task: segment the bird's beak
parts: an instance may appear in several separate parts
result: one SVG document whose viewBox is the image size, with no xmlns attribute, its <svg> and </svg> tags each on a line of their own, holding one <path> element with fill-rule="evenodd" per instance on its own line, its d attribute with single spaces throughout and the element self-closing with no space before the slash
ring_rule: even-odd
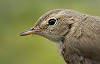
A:
<svg viewBox="0 0 100 64">
<path fill-rule="evenodd" d="M 35 34 L 41 30 L 38 29 L 32 28 L 30 29 L 20 33 L 19 36 L 24 36 L 28 35 Z"/>
</svg>

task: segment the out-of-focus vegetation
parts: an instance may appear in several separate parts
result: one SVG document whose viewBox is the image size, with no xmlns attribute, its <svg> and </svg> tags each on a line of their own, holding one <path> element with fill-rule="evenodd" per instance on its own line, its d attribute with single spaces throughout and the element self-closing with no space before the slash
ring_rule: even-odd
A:
<svg viewBox="0 0 100 64">
<path fill-rule="evenodd" d="M 54 9 L 60 8 L 73 9 L 87 14 L 100 16 L 100 0 L 0 0 L 0 64 L 64 64 L 64 62 L 63 60 L 58 53 L 56 49 L 56 44 L 40 36 L 34 35 L 36 36 L 27 36 L 23 37 L 17 36 L 20 32 L 25 30 L 31 28 L 38 18 L 43 14 L 49 10 Z"/>
</svg>

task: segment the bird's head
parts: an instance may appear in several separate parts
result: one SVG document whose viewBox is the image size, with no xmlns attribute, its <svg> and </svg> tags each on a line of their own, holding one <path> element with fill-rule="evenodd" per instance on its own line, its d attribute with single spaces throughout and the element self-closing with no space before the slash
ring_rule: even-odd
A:
<svg viewBox="0 0 100 64">
<path fill-rule="evenodd" d="M 72 25 L 74 22 L 73 17 L 70 15 L 74 12 L 70 10 L 60 9 L 55 9 L 57 10 L 52 10 L 46 13 L 39 18 L 35 24 L 33 28 L 32 26 L 32 28 L 21 33 L 20 32 L 20 36 L 24 36 L 32 34 L 35 34 L 40 35 L 44 37 L 50 39 L 48 40 L 56 41 L 56 42 L 61 40 L 68 32 L 69 34 L 71 27 L 72 29 Z"/>
</svg>

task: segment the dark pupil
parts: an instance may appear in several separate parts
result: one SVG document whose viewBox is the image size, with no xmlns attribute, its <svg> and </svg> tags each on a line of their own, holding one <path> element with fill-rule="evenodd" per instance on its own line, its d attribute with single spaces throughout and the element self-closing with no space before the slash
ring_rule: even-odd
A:
<svg viewBox="0 0 100 64">
<path fill-rule="evenodd" d="M 48 21 L 49 25 L 54 25 L 56 21 L 56 19 L 51 19 Z"/>
</svg>

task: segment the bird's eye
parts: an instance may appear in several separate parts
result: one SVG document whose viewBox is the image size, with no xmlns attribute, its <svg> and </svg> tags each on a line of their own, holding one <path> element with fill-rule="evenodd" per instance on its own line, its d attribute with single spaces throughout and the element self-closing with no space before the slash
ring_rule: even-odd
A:
<svg viewBox="0 0 100 64">
<path fill-rule="evenodd" d="M 56 19 L 50 19 L 48 22 L 49 25 L 54 25 L 56 21 Z"/>
</svg>

